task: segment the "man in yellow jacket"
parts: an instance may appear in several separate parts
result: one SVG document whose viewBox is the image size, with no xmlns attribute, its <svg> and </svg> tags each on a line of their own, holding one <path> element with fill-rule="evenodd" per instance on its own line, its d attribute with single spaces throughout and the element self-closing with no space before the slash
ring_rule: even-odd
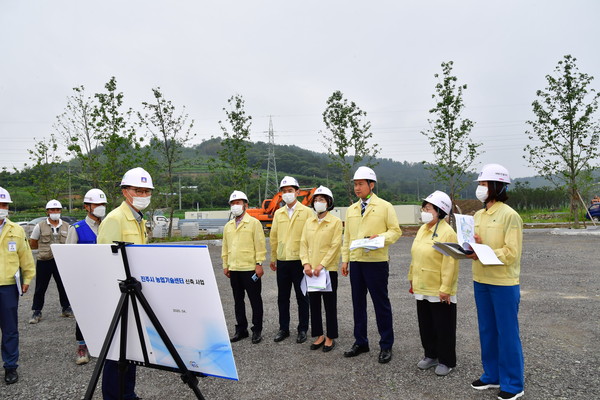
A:
<svg viewBox="0 0 600 400">
<path fill-rule="evenodd" d="M 292 285 L 294 287 L 298 308 L 298 314 L 299 318 L 297 343 L 304 343 L 307 339 L 307 334 L 309 319 L 309 303 L 308 296 L 302 293 L 301 284 L 303 277 L 303 267 L 300 257 L 300 242 L 305 223 L 313 214 L 312 210 L 296 200 L 299 193 L 299 183 L 294 177 L 286 176 L 281 180 L 280 189 L 286 206 L 280 208 L 275 212 L 270 233 L 271 257 L 270 268 L 277 273 L 279 324 L 279 330 L 274 339 L 275 342 L 280 342 L 289 336 L 290 314 L 290 298 Z"/>
<path fill-rule="evenodd" d="M 135 244 L 147 244 L 146 223 L 141 212 L 150 204 L 153 188 L 152 179 L 148 172 L 139 167 L 127 171 L 122 178 L 121 185 L 122 193 L 125 199 L 120 206 L 109 213 L 100 224 L 97 237 L 97 244 L 111 244 L 115 241 L 129 242 Z M 106 360 L 103 371 L 102 390 L 104 400 L 119 400 L 119 382 L 118 361 Z M 125 373 L 125 388 L 124 399 L 137 399 L 135 392 L 135 386 L 136 370 L 135 365 L 128 364 Z"/>
<path fill-rule="evenodd" d="M 248 329 L 248 322 L 246 317 L 244 297 L 247 292 L 252 310 L 252 343 L 256 344 L 261 342 L 262 338 L 263 310 L 263 304 L 261 294 L 261 278 L 264 273 L 262 264 L 266 256 L 266 242 L 262 225 L 256 218 L 249 216 L 246 212 L 248 205 L 248 199 L 244 192 L 234 191 L 230 196 L 229 201 L 232 215 L 235 217 L 225 225 L 223 234 L 222 257 L 224 273 L 230 280 L 234 298 L 234 306 L 236 318 L 236 331 L 230 342 L 236 342 L 249 336 Z"/>
<path fill-rule="evenodd" d="M 8 219 L 9 205 L 12 201 L 9 192 L 0 186 L 0 329 L 2 336 L 1 344 L 5 375 L 4 379 L 7 384 L 12 384 L 18 382 L 17 365 L 19 354 L 18 309 L 19 289 L 23 294 L 27 292 L 31 281 L 35 275 L 35 266 L 31 250 L 23 228 Z"/>
<path fill-rule="evenodd" d="M 373 191 L 377 179 L 373 170 L 363 166 L 358 168 L 353 177 L 355 194 L 359 197 L 359 201 L 350 206 L 347 210 L 342 250 L 342 275 L 350 277 L 354 316 L 354 330 L 355 342 L 351 348 L 344 353 L 344 357 L 354 357 L 370 350 L 367 335 L 367 302 L 366 295 L 369 291 L 374 306 L 380 339 L 380 352 L 378 360 L 382 364 L 390 361 L 392 357 L 392 346 L 394 341 L 392 311 L 388 293 L 389 262 L 388 247 L 399 239 L 401 232 L 394 208 L 390 203 L 378 197 Z M 369 238 L 373 239 L 381 235 L 385 239 L 383 248 L 369 251 L 362 248 L 350 250 L 351 242 L 357 239 Z"/>
</svg>

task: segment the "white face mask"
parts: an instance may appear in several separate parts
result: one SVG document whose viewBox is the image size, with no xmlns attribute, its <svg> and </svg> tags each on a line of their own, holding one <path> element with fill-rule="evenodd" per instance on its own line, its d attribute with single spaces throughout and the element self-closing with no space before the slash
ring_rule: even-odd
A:
<svg viewBox="0 0 600 400">
<path fill-rule="evenodd" d="M 61 214 L 59 213 L 51 213 L 50 215 L 49 213 L 49 218 L 54 221 L 56 221 L 60 220 L 60 218 Z"/>
<path fill-rule="evenodd" d="M 103 218 L 106 214 L 106 207 L 104 206 L 99 206 L 95 208 L 92 213 L 93 215 L 99 218 Z"/>
<path fill-rule="evenodd" d="M 238 204 L 237 205 L 233 205 L 230 207 L 231 213 L 234 217 L 236 217 L 240 216 L 243 212 L 243 206 Z"/>
<path fill-rule="evenodd" d="M 422 211 L 421 214 L 421 221 L 425 224 L 427 224 L 433 221 L 434 217 L 432 213 Z"/>
<path fill-rule="evenodd" d="M 146 196 L 148 197 L 132 197 L 132 203 L 133 207 L 140 211 L 143 210 L 148 207 L 151 201 L 151 196 Z"/>
<path fill-rule="evenodd" d="M 314 210 L 318 213 L 322 213 L 326 211 L 327 211 L 327 202 L 314 202 Z"/>
<path fill-rule="evenodd" d="M 475 194 L 478 200 L 482 202 L 484 202 L 487 200 L 488 196 L 488 187 L 484 186 L 478 186 Z"/>
<path fill-rule="evenodd" d="M 7 209 L 0 209 L 0 220 L 4 220 L 8 215 L 9 214 L 9 210 Z"/>
<path fill-rule="evenodd" d="M 289 205 L 289 204 L 293 203 L 296 199 L 296 193 L 284 193 L 283 195 L 282 193 L 282 198 L 285 203 Z"/>
</svg>

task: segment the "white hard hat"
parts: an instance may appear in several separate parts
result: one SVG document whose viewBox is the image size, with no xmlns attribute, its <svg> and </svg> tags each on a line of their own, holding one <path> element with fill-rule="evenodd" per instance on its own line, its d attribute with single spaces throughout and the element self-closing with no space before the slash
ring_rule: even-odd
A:
<svg viewBox="0 0 600 400">
<path fill-rule="evenodd" d="M 447 194 L 441 191 L 435 191 L 423 200 L 438 207 L 447 214 L 449 214 L 452 207 L 451 199 Z"/>
<path fill-rule="evenodd" d="M 12 203 L 12 201 L 9 192 L 5 189 L 1 187 L 0 188 L 0 203 Z"/>
<path fill-rule="evenodd" d="M 360 166 L 356 171 L 354 175 L 353 180 L 362 180 L 362 179 L 374 181 L 376 182 L 377 180 L 375 172 L 370 168 L 365 166 Z"/>
<path fill-rule="evenodd" d="M 481 171 L 478 176 L 477 181 L 496 181 L 505 183 L 509 184 L 511 183 L 509 174 L 508 170 L 504 167 L 498 164 L 488 164 L 483 166 Z"/>
<path fill-rule="evenodd" d="M 52 199 L 54 200 L 51 200 L 47 203 L 45 208 L 48 209 L 61 209 L 63 208 L 61 204 L 58 200 Z"/>
<path fill-rule="evenodd" d="M 313 195 L 313 199 L 316 195 L 325 195 L 330 197 L 333 202 L 334 198 L 334 197 L 330 189 L 326 187 L 322 186 L 319 186 L 315 191 Z"/>
<path fill-rule="evenodd" d="M 236 190 L 232 192 L 229 198 L 229 203 L 230 203 L 234 200 L 244 200 L 247 202 L 248 202 L 248 198 L 247 198 L 246 194 L 241 191 L 238 191 Z"/>
<path fill-rule="evenodd" d="M 85 194 L 83 202 L 85 203 L 98 204 L 103 204 L 107 203 L 107 199 L 105 194 L 102 190 L 96 188 L 92 189 L 91 189 Z"/>
<path fill-rule="evenodd" d="M 123 177 L 120 186 L 130 186 L 144 188 L 154 189 L 151 176 L 147 171 L 140 167 L 136 167 L 126 172 Z"/>
<path fill-rule="evenodd" d="M 285 176 L 282 180 L 280 184 L 280 189 L 287 186 L 292 186 L 294 187 L 299 188 L 299 186 L 298 181 L 294 178 L 289 176 Z"/>
</svg>

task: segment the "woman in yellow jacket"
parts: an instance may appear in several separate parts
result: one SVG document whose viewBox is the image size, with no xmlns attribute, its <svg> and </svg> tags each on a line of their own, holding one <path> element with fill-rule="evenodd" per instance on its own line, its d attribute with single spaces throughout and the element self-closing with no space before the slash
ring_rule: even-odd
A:
<svg viewBox="0 0 600 400">
<path fill-rule="evenodd" d="M 457 260 L 449 256 L 444 255 L 433 248 L 434 242 L 457 242 L 457 236 L 453 229 L 444 219 L 451 209 L 451 199 L 445 192 L 436 191 L 423 200 L 421 218 L 424 224 L 420 228 L 413 243 L 411 251 L 412 259 L 408 275 L 408 279 L 411 285 L 411 290 L 417 302 L 417 311 L 421 341 L 424 351 L 424 358 L 416 364 L 418 368 L 425 370 L 435 366 L 435 373 L 439 376 L 448 375 L 456 365 L 456 297 L 459 266 Z"/>
<path fill-rule="evenodd" d="M 485 244 L 492 248 L 495 254 L 504 265 L 485 265 L 480 262 L 476 254 L 471 255 L 475 300 L 477 311 L 480 339 L 483 374 L 470 385 L 475 389 L 482 390 L 499 387 L 498 400 L 514 400 L 524 395 L 524 360 L 519 331 L 518 314 L 520 299 L 520 264 L 522 249 L 522 237 L 523 231 L 522 220 L 518 213 L 505 203 L 508 198 L 506 191 L 510 180 L 508 170 L 499 164 L 488 164 L 483 167 L 477 180 L 479 184 L 475 195 L 484 205 L 484 209 L 477 212 L 474 216 L 476 242 Z"/>
<path fill-rule="evenodd" d="M 338 336 L 337 309 L 338 266 L 340 259 L 342 239 L 342 223 L 340 219 L 329 213 L 333 208 L 333 194 L 328 188 L 321 186 L 315 191 L 311 206 L 315 209 L 316 215 L 308 219 L 303 230 L 300 246 L 300 255 L 305 274 L 310 277 L 322 275 L 324 268 L 329 273 L 331 284 L 331 292 L 309 292 L 311 323 L 311 335 L 317 339 L 310 346 L 310 350 L 316 350 L 323 346 L 323 352 L 330 352 L 335 346 L 335 340 Z M 324 335 L 321 311 L 321 298 L 323 300 L 326 316 L 326 335 Z"/>
</svg>

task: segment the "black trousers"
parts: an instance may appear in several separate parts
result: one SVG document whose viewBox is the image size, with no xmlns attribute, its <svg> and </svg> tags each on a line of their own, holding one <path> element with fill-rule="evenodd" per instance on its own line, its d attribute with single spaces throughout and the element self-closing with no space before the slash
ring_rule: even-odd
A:
<svg viewBox="0 0 600 400">
<path fill-rule="evenodd" d="M 326 319 L 327 337 L 334 339 L 338 337 L 337 306 L 337 297 L 338 273 L 334 271 L 329 272 L 331 283 L 332 292 L 309 292 L 311 327 L 311 333 L 313 337 L 324 335 L 321 308 L 321 298 L 325 309 Z"/>
<path fill-rule="evenodd" d="M 58 291 L 60 304 L 63 311 L 70 306 L 70 304 L 60 276 L 57 267 L 55 260 L 51 259 L 52 260 L 38 260 L 36 266 L 36 282 L 32 308 L 35 311 L 41 311 L 44 305 L 45 295 L 51 278 L 53 275 Z"/>
<path fill-rule="evenodd" d="M 298 308 L 298 316 L 299 318 L 298 331 L 308 331 L 309 315 L 309 301 L 308 296 L 303 295 L 301 288 L 301 282 L 303 278 L 303 267 L 300 260 L 288 261 L 283 261 L 277 260 L 277 274 L 279 320 L 280 330 L 289 331 L 290 319 L 290 298 L 292 286 L 294 287 Z"/>
<path fill-rule="evenodd" d="M 421 342 L 424 349 L 425 356 L 433 359 L 437 358 L 440 363 L 452 368 L 456 366 L 456 331 L 457 307 L 455 303 L 430 302 L 425 300 L 417 300 L 417 312 Z"/>
<path fill-rule="evenodd" d="M 252 332 L 261 332 L 263 324 L 263 304 L 261 294 L 261 290 L 262 284 L 260 279 L 253 281 L 252 278 L 256 271 L 230 271 L 230 283 L 232 288 L 234 299 L 234 305 L 236 320 L 236 332 L 242 332 L 248 330 L 248 321 L 246 317 L 245 304 L 245 293 L 247 293 L 252 310 Z"/>
</svg>

